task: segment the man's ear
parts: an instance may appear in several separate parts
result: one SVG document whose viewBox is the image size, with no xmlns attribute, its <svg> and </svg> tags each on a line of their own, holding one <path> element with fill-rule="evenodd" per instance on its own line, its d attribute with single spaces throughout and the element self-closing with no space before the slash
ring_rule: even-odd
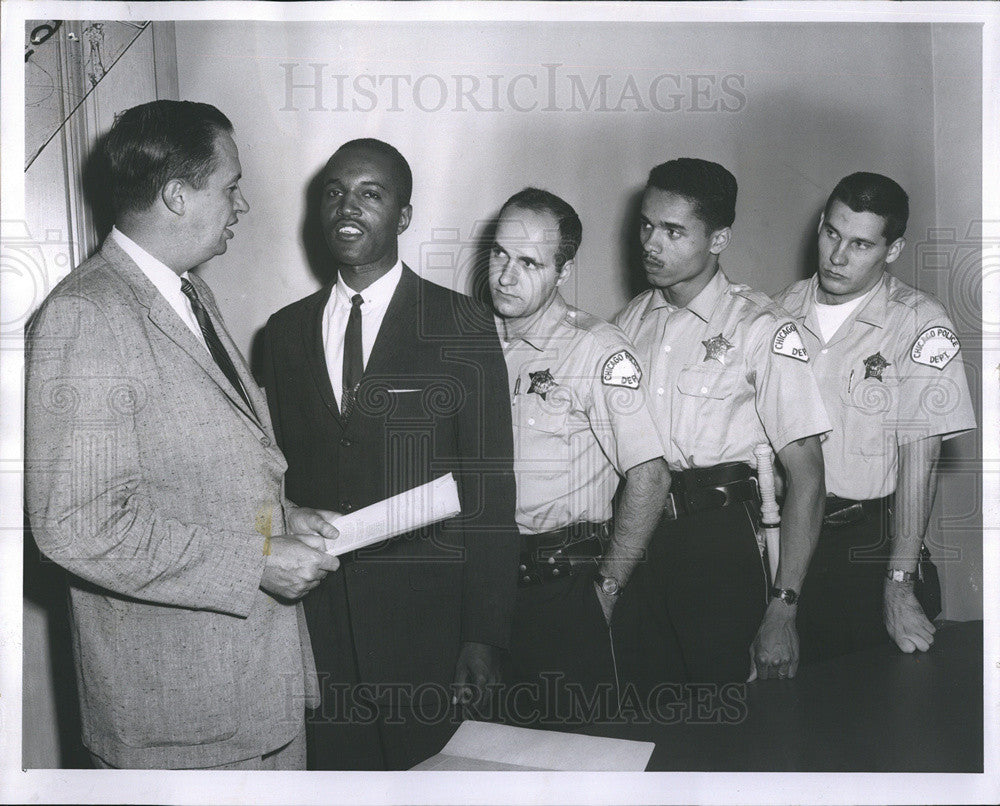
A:
<svg viewBox="0 0 1000 806">
<path fill-rule="evenodd" d="M 730 241 L 731 231 L 731 227 L 723 227 L 713 232 L 711 237 L 710 254 L 718 255 L 727 247 Z"/>
<path fill-rule="evenodd" d="M 575 268 L 575 259 L 570 259 L 565 262 L 559 271 L 556 283 L 556 287 L 563 285 L 569 277 Z"/>
<path fill-rule="evenodd" d="M 161 199 L 165 206 L 172 212 L 177 215 L 183 215 L 185 210 L 187 183 L 180 179 L 171 179 L 166 182 L 162 188 L 160 193 Z"/>
<path fill-rule="evenodd" d="M 408 204 L 400 209 L 399 222 L 397 228 L 397 235 L 402 234 L 408 227 L 410 223 L 412 214 L 412 205 Z"/>
<path fill-rule="evenodd" d="M 884 262 L 887 264 L 894 262 L 899 256 L 905 245 L 905 239 L 902 237 L 898 238 L 889 245 L 888 251 Z"/>
</svg>

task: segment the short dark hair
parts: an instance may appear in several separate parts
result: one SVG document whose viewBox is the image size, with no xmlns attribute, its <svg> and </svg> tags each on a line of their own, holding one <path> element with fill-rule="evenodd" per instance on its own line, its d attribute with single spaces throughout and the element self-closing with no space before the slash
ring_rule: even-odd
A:
<svg viewBox="0 0 1000 806">
<path fill-rule="evenodd" d="M 221 133 L 232 134 L 233 126 L 229 119 L 214 106 L 200 102 L 159 100 L 132 107 L 119 114 L 104 141 L 103 148 L 107 163 L 111 200 L 117 213 L 144 211 L 150 208 L 165 184 L 172 179 L 182 179 L 196 188 L 202 188 L 208 176 L 216 169 L 216 139 Z"/>
<path fill-rule="evenodd" d="M 733 225 L 735 217 L 735 208 L 738 186 L 734 175 L 719 164 L 696 158 L 678 158 L 658 165 L 651 170 L 647 182 L 647 188 L 655 188 L 682 196 L 689 200 L 694 207 L 694 212 L 710 232 Z"/>
<path fill-rule="evenodd" d="M 901 186 L 893 180 L 883 175 L 867 172 L 856 172 L 840 180 L 828 198 L 824 211 L 828 217 L 833 201 L 840 201 L 849 207 L 853 212 L 869 212 L 884 218 L 883 235 L 888 243 L 892 243 L 905 233 L 909 213 L 908 196 Z"/>
<path fill-rule="evenodd" d="M 330 162 L 340 152 L 353 149 L 367 149 L 386 157 L 393 163 L 393 167 L 399 181 L 399 192 L 400 206 L 403 207 L 409 204 L 411 199 L 413 182 L 411 169 L 405 157 L 393 146 L 383 141 L 373 138 L 359 138 L 345 143 L 338 148 L 330 158 Z"/>
<path fill-rule="evenodd" d="M 502 206 L 500 214 L 512 207 L 541 213 L 546 211 L 556 219 L 559 230 L 559 244 L 555 253 L 556 266 L 559 270 L 568 261 L 574 258 L 582 240 L 582 222 L 574 209 L 568 202 L 548 191 L 532 187 L 527 187 L 511 196 Z"/>
</svg>

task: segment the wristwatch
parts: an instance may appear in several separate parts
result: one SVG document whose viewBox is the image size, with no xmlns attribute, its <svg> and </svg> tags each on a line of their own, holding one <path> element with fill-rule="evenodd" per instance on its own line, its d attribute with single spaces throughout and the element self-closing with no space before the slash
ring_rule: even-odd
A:
<svg viewBox="0 0 1000 806">
<path fill-rule="evenodd" d="M 771 588 L 770 594 L 772 599 L 779 599 L 788 605 L 796 605 L 799 596 L 798 592 L 793 589 L 789 588 L 782 589 L 775 586 Z"/>
<path fill-rule="evenodd" d="M 886 570 L 886 578 L 895 582 L 915 582 L 918 578 L 918 573 L 915 571 L 907 571 L 891 568 Z"/>
<path fill-rule="evenodd" d="M 595 580 L 600 587 L 603 593 L 609 596 L 619 596 L 623 586 L 616 578 L 602 575 L 598 572 L 596 575 Z"/>
</svg>

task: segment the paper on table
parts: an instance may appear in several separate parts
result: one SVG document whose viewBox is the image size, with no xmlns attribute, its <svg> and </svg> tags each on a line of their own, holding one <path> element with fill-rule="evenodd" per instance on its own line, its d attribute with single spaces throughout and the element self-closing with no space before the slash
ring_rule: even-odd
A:
<svg viewBox="0 0 1000 806">
<path fill-rule="evenodd" d="M 653 743 L 538 730 L 467 720 L 462 723 L 452 738 L 440 753 L 415 766 L 413 770 L 535 770 L 585 771 L 644 771 L 655 746 Z"/>
<path fill-rule="evenodd" d="M 340 555 L 418 529 L 460 514 L 461 510 L 456 483 L 452 474 L 448 473 L 432 481 L 351 513 L 342 515 L 331 521 L 341 534 L 334 540 L 326 539 L 326 550 L 327 554 Z"/>
</svg>

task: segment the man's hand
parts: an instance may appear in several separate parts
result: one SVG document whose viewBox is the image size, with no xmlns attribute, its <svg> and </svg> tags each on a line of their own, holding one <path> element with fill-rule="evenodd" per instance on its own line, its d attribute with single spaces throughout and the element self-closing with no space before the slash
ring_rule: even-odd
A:
<svg viewBox="0 0 1000 806">
<path fill-rule="evenodd" d="M 456 665 L 455 680 L 455 694 L 452 702 L 467 707 L 475 707 L 482 703 L 488 687 L 495 687 L 500 681 L 501 650 L 492 645 L 473 642 L 464 642 Z"/>
<path fill-rule="evenodd" d="M 325 544 L 323 538 L 313 535 L 281 535 L 267 539 L 267 557 L 260 584 L 262 589 L 277 596 L 293 601 L 299 599 L 319 584 L 327 573 L 339 569 L 339 559 L 324 552 Z"/>
<path fill-rule="evenodd" d="M 597 598 L 606 621 L 610 625 L 614 607 L 618 599 L 618 596 L 611 596 L 605 593 L 601 586 L 597 582 L 593 582 Z"/>
<path fill-rule="evenodd" d="M 933 624 L 928 620 L 915 596 L 912 582 L 897 582 L 887 579 L 884 587 L 883 608 L 884 622 L 889 635 L 903 652 L 911 653 L 915 650 L 927 651 L 933 642 L 933 636 L 936 630 Z"/>
<path fill-rule="evenodd" d="M 286 508 L 286 521 L 289 534 L 298 535 L 315 535 L 330 539 L 335 539 L 339 536 L 339 532 L 329 521 L 339 517 L 341 513 L 304 507 L 291 506 Z"/>
<path fill-rule="evenodd" d="M 751 649 L 752 662 L 755 672 L 751 672 L 751 680 L 756 675 L 761 679 L 794 677 L 797 671 L 799 656 L 799 641 L 795 625 L 796 606 L 787 604 L 777 599 L 771 599 Z"/>
</svg>

